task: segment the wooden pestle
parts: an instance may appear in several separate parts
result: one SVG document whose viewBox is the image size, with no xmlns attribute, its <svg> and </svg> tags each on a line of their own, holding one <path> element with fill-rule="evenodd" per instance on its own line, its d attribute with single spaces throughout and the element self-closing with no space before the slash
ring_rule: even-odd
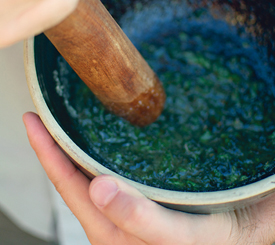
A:
<svg viewBox="0 0 275 245">
<path fill-rule="evenodd" d="M 134 125 L 141 126 L 145 126 L 155 121 L 161 113 L 163 109 L 166 97 L 161 83 L 156 75 L 115 21 L 103 5 L 100 0 L 80 0 L 76 10 L 68 17 L 58 25 L 46 31 L 45 34 L 78 75 L 105 106 L 105 107 L 113 113 L 124 118 Z"/>
</svg>

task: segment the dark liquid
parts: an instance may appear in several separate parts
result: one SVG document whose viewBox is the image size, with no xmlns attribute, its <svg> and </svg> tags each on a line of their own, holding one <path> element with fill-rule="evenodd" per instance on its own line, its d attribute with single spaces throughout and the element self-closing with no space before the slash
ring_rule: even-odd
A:
<svg viewBox="0 0 275 245">
<path fill-rule="evenodd" d="M 260 43 L 256 36 L 247 33 L 245 26 L 229 23 L 222 19 L 219 13 L 211 14 L 208 8 L 202 7 L 181 11 L 178 7 L 186 8 L 186 3 L 175 3 L 157 9 L 156 13 L 161 13 L 160 21 L 147 17 L 147 27 L 137 24 L 145 10 L 140 4 L 133 17 L 128 17 L 125 25 L 121 24 L 126 33 L 162 81 L 167 95 L 167 99 L 164 111 L 156 122 L 144 128 L 134 127 L 122 119 L 110 114 L 80 80 L 63 59 L 59 58 L 59 70 L 54 73 L 58 92 L 62 96 L 75 123 L 74 127 L 80 131 L 93 156 L 95 152 L 100 162 L 108 168 L 128 178 L 147 185 L 173 190 L 188 191 L 210 191 L 232 188 L 253 182 L 274 173 L 275 129 L 274 67 L 272 61 L 271 46 L 264 41 Z M 150 27 L 150 32 L 146 31 Z"/>
</svg>

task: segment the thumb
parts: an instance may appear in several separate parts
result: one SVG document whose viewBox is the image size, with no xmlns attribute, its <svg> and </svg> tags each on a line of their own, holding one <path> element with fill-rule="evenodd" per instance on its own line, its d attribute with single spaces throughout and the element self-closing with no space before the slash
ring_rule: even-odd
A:
<svg viewBox="0 0 275 245">
<path fill-rule="evenodd" d="M 124 182 L 111 176 L 103 175 L 95 178 L 91 183 L 89 191 L 90 197 L 93 202 L 98 209 L 123 232 L 130 234 L 149 244 L 212 244 L 224 244 L 230 234 L 231 226 L 229 221 L 227 215 L 194 215 L 168 209 L 163 207 L 148 199 L 137 190 L 131 186 Z"/>
<path fill-rule="evenodd" d="M 111 221 L 121 230 L 142 240 L 148 243 L 163 244 L 162 235 L 166 237 L 168 233 L 173 234 L 174 230 L 171 226 L 166 228 L 167 230 L 166 234 L 160 234 L 159 229 L 160 231 L 161 226 L 165 224 L 169 225 L 168 217 L 170 210 L 164 208 L 152 201 L 148 199 L 137 190 L 131 186 L 124 182 L 111 176 L 103 175 L 95 178 L 91 183 L 89 192 L 91 199 L 97 208 Z M 156 233 L 158 237 L 156 242 Z"/>
</svg>

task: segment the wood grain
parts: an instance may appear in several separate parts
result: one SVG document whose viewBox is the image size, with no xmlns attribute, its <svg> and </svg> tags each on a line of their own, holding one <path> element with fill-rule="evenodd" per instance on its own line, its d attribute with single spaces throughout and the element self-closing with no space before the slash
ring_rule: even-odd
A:
<svg viewBox="0 0 275 245">
<path fill-rule="evenodd" d="M 124 118 L 134 125 L 145 126 L 155 121 L 162 111 L 164 106 L 166 96 L 161 83 L 156 75 L 149 66 L 103 5 L 100 0 L 80 0 L 77 8 L 71 15 L 58 25 L 44 33 L 79 76 L 87 85 L 102 103 L 113 113 Z"/>
</svg>

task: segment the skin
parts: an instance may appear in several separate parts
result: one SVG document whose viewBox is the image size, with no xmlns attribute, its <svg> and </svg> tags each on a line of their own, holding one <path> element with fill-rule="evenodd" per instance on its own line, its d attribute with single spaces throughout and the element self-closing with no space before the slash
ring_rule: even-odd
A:
<svg viewBox="0 0 275 245">
<path fill-rule="evenodd" d="M 149 244 L 155 245 L 170 244 L 209 244 L 213 245 L 228 244 L 255 244 L 268 245 L 275 241 L 275 194 L 271 195 L 263 201 L 253 206 L 232 212 L 207 215 L 196 215 L 167 209 L 148 199 L 135 189 L 122 181 L 111 176 L 103 175 L 97 177 L 91 181 L 86 178 L 70 161 L 63 153 L 52 138 L 37 115 L 29 112 L 24 115 L 23 117 L 30 143 L 48 176 L 72 212 L 80 222 L 91 244 L 112 244 L 116 245 Z"/>
<path fill-rule="evenodd" d="M 91 244 L 121 245 L 150 244 L 155 245 L 180 244 L 187 245 L 192 244 L 215 245 L 238 244 L 242 245 L 249 244 L 255 244 L 268 245 L 275 241 L 275 194 L 271 195 L 263 201 L 256 205 L 232 212 L 209 215 L 194 215 L 167 209 L 149 200 L 134 188 L 123 182 L 111 176 L 98 176 L 92 181 L 88 180 L 67 158 L 56 144 L 36 114 L 27 112 L 23 117 L 30 143 L 48 176 L 72 212 L 80 222 L 84 229 Z M 60 22 L 75 9 L 78 0 L 2 0 L 0 11 L 0 48 L 6 47 L 18 41 L 40 33 Z"/>
<path fill-rule="evenodd" d="M 11 45 L 19 41 L 40 33 L 62 21 L 62 20 L 74 10 L 79 0 L 1 0 L 0 17 L 0 48 L 6 47 Z"/>
</svg>

